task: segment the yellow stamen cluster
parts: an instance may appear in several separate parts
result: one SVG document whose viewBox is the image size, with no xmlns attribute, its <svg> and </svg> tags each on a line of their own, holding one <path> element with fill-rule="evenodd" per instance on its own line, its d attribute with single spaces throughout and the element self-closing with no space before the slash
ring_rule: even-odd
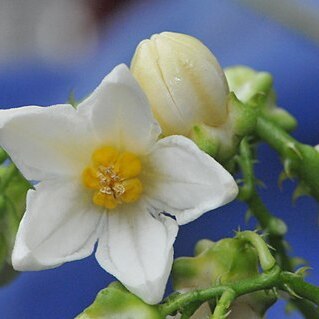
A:
<svg viewBox="0 0 319 319">
<path fill-rule="evenodd" d="M 139 199 L 143 189 L 141 181 L 137 178 L 142 169 L 141 162 L 135 154 L 128 152 L 119 152 L 115 147 L 104 147 L 96 150 L 92 155 L 92 164 L 83 170 L 82 179 L 85 186 L 95 191 L 93 195 L 93 201 L 96 205 L 105 207 L 109 209 L 115 208 L 118 204 L 135 202 Z"/>
</svg>

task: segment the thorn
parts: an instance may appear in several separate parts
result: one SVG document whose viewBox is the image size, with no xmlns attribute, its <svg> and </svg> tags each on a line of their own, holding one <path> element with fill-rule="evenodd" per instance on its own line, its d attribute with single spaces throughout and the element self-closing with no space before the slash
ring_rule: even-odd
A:
<svg viewBox="0 0 319 319">
<path fill-rule="evenodd" d="M 282 190 L 283 182 L 287 180 L 289 178 L 287 174 L 286 175 L 285 171 L 282 171 L 279 176 L 278 181 L 278 186 L 280 190 Z"/>
<path fill-rule="evenodd" d="M 304 259 L 299 257 L 295 257 L 291 259 L 291 261 L 293 268 L 294 268 L 298 267 L 302 265 L 306 265 L 309 263 Z"/>
<path fill-rule="evenodd" d="M 268 189 L 267 188 L 266 184 L 262 181 L 258 179 L 255 180 L 256 185 L 264 189 Z"/>
<path fill-rule="evenodd" d="M 287 290 L 289 294 L 298 299 L 304 299 L 296 293 L 288 284 L 284 284 L 284 286 Z"/>
<path fill-rule="evenodd" d="M 233 311 L 230 310 L 222 317 L 226 319 L 231 313 Z"/>
<path fill-rule="evenodd" d="M 246 224 L 248 224 L 249 221 L 252 216 L 252 213 L 250 209 L 248 209 L 245 214 L 245 215 L 244 219 Z"/>
<path fill-rule="evenodd" d="M 308 271 L 313 269 L 314 268 L 307 266 L 303 266 L 305 267 L 302 267 L 296 270 L 295 273 L 296 275 L 301 277 L 304 278 L 309 274 L 307 273 Z"/>
<path fill-rule="evenodd" d="M 292 197 L 292 201 L 294 205 L 298 199 L 303 196 L 310 196 L 309 188 L 305 185 L 303 183 L 299 183 L 299 184 L 294 191 Z"/>
<path fill-rule="evenodd" d="M 276 298 L 280 297 L 279 296 L 278 290 L 274 287 L 273 286 L 272 291 L 273 293 Z"/>
<path fill-rule="evenodd" d="M 269 236 L 269 233 L 265 231 L 259 235 L 261 236 L 259 237 L 266 238 Z"/>
<path fill-rule="evenodd" d="M 298 149 L 296 144 L 292 142 L 288 142 L 286 146 L 296 154 L 299 158 L 300 159 L 301 159 L 302 161 L 303 157 L 299 150 Z"/>
<path fill-rule="evenodd" d="M 293 179 L 294 176 L 292 170 L 293 172 L 293 163 L 291 159 L 287 158 L 284 161 L 284 169 L 285 173 L 290 180 L 294 180 Z"/>
<path fill-rule="evenodd" d="M 271 250 L 276 251 L 276 249 L 272 246 L 269 244 L 267 244 L 267 247 Z"/>
</svg>

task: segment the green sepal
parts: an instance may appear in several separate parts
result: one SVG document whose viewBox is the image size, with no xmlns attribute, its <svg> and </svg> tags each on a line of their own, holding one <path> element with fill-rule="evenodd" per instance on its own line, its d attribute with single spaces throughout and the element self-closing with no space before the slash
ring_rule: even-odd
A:
<svg viewBox="0 0 319 319">
<path fill-rule="evenodd" d="M 256 124 L 258 112 L 258 107 L 254 103 L 245 105 L 238 100 L 235 94 L 231 92 L 228 98 L 228 117 L 225 123 L 217 127 L 213 127 L 203 124 L 199 124 L 194 126 L 190 135 L 190 137 L 199 147 L 201 149 L 221 163 L 226 163 L 231 160 L 233 156 L 237 153 L 237 149 L 240 142 L 243 137 L 253 132 Z"/>
<path fill-rule="evenodd" d="M 104 289 L 99 292 L 94 302 L 80 314 L 75 319 L 121 319 L 125 318 L 130 319 L 165 319 L 160 313 L 157 305 L 148 305 L 136 296 L 128 291 L 125 287 L 118 282 L 114 282 Z"/>
<path fill-rule="evenodd" d="M 273 80 L 271 75 L 266 72 L 257 72 L 251 68 L 244 66 L 238 65 L 240 66 L 235 66 L 224 69 L 225 74 L 227 79 L 230 90 L 235 92 L 235 93 L 240 100 L 244 102 L 248 102 L 256 93 L 264 92 L 262 93 L 268 94 L 272 88 L 273 84 Z"/>
</svg>

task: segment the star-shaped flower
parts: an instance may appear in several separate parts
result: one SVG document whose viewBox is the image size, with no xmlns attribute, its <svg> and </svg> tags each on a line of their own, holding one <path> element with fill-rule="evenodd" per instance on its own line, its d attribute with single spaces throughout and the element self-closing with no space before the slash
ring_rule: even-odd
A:
<svg viewBox="0 0 319 319">
<path fill-rule="evenodd" d="M 125 65 L 119 65 L 106 77 L 94 92 L 75 109 L 67 104 L 45 107 L 31 106 L 0 111 L 0 143 L 27 179 L 39 181 L 34 190 L 29 191 L 27 197 L 27 208 L 19 228 L 12 258 L 14 268 L 18 270 L 38 270 L 56 267 L 66 262 L 86 257 L 92 253 L 97 241 L 96 258 L 101 266 L 116 277 L 132 292 L 151 304 L 159 302 L 162 298 L 173 260 L 173 244 L 180 224 L 188 223 L 206 212 L 229 202 L 237 195 L 237 186 L 231 175 L 213 159 L 201 151 L 192 141 L 180 136 L 172 136 L 158 140 L 161 131 L 151 112 L 147 99 Z M 167 212 L 176 219 L 166 215 L 162 212 Z"/>
</svg>

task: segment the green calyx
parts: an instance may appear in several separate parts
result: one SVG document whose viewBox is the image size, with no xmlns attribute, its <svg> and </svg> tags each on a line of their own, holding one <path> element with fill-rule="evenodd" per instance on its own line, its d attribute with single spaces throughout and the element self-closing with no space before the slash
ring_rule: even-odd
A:
<svg viewBox="0 0 319 319">
<path fill-rule="evenodd" d="M 240 101 L 239 101 L 234 93 L 230 93 L 228 99 L 228 117 L 225 123 L 218 127 L 212 127 L 202 124 L 195 125 L 192 130 L 190 137 L 202 150 L 213 157 L 221 163 L 225 163 L 231 159 L 236 154 L 239 143 L 243 137 L 253 132 L 255 128 L 257 117 L 259 111 L 257 103 L 244 104 Z"/>
<path fill-rule="evenodd" d="M 115 282 L 99 292 L 93 304 L 83 311 L 76 319 L 121 319 L 125 318 L 134 319 L 165 319 L 161 315 L 157 307 L 153 305 L 148 305 L 136 296 L 131 293 L 123 286 L 119 282 Z"/>
</svg>

